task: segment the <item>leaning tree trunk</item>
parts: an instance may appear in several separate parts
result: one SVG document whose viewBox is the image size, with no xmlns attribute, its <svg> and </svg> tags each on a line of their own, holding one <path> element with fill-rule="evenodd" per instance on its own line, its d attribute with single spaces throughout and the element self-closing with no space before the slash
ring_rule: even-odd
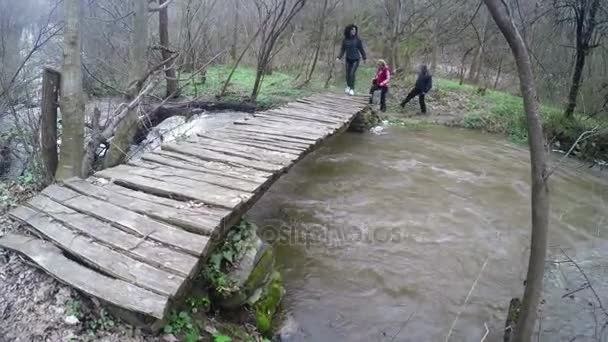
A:
<svg viewBox="0 0 608 342">
<path fill-rule="evenodd" d="M 64 0 L 64 8 L 65 14 L 63 64 L 61 82 L 61 111 L 63 124 L 59 163 L 57 170 L 56 179 L 62 180 L 81 175 L 81 166 L 84 149 L 84 135 L 85 107 L 82 82 L 81 59 L 80 51 L 81 47 L 80 26 L 81 4 L 80 0 Z"/>
<path fill-rule="evenodd" d="M 173 56 L 169 48 L 170 45 L 169 40 L 168 7 L 163 7 L 159 12 L 159 34 L 161 49 L 162 60 L 167 62 L 165 66 L 166 86 L 166 97 L 174 97 L 178 96 L 178 84 L 175 67 L 171 65 L 175 62 L 169 60 Z M 159 6 L 161 7 L 168 0 L 159 0 Z"/>
<path fill-rule="evenodd" d="M 509 14 L 503 7 L 501 0 L 483 0 L 495 21 L 508 42 L 516 61 L 527 120 L 530 152 L 532 185 L 531 194 L 532 227 L 531 238 L 531 248 L 525 288 L 520 314 L 515 331 L 515 342 L 530 342 L 535 325 L 538 307 L 542 295 L 544 271 L 547 243 L 549 204 L 549 195 L 547 183 L 547 172 L 545 142 L 539 111 L 535 81 L 530 58 L 526 44 Z"/>
<path fill-rule="evenodd" d="M 324 0 L 320 21 L 319 33 L 317 37 L 316 36 L 315 49 L 313 59 L 309 72 L 304 83 L 306 84 L 310 82 L 312 78 L 318 62 L 319 57 L 323 39 L 325 32 L 325 24 L 327 12 L 328 4 L 328 0 Z"/>
<path fill-rule="evenodd" d="M 498 69 L 497 72 L 494 84 L 493 89 L 497 89 L 498 87 L 502 71 L 503 64 L 504 60 L 505 59 L 501 57 L 499 61 Z"/>
<path fill-rule="evenodd" d="M 131 34 L 129 81 L 125 102 L 129 103 L 138 95 L 141 90 L 143 81 L 147 67 L 147 58 L 146 60 L 148 30 L 147 25 L 147 0 L 135 0 L 135 12 L 133 20 L 133 30 Z M 138 117 L 137 106 L 129 111 L 125 118 L 120 123 L 117 128 L 116 132 L 104 161 L 104 167 L 111 167 L 119 164 L 123 161 L 127 154 L 138 127 Z"/>
<path fill-rule="evenodd" d="M 45 183 L 51 183 L 53 180 L 58 167 L 57 130 L 57 125 L 58 103 L 61 80 L 61 73 L 55 70 L 48 68 L 44 68 L 43 73 L 43 77 L 40 125 L 40 134 L 41 158 L 44 165 L 45 179 Z"/>
<path fill-rule="evenodd" d="M 233 62 L 236 62 L 237 58 L 238 35 L 239 24 L 240 18 L 239 19 L 240 5 L 240 0 L 233 0 L 235 1 L 234 24 L 232 35 L 232 43 L 230 52 L 231 58 Z"/>
<path fill-rule="evenodd" d="M 574 67 L 574 71 L 572 77 L 572 81 L 570 89 L 568 99 L 568 103 L 564 115 L 568 118 L 572 117 L 577 105 L 577 100 L 581 85 L 583 77 L 583 72 L 586 60 L 586 53 L 583 47 L 577 47 L 575 64 Z"/>
</svg>

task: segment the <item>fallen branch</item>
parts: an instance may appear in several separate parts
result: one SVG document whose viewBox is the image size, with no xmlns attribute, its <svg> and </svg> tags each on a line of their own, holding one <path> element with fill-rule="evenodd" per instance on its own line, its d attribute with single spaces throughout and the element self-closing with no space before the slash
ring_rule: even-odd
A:
<svg viewBox="0 0 608 342">
<path fill-rule="evenodd" d="M 551 175 L 555 172 L 560 164 L 573 153 L 574 149 L 577 147 L 580 142 L 585 141 L 582 139 L 587 139 L 597 134 L 598 132 L 599 126 L 597 126 L 592 129 L 588 131 L 583 132 L 577 139 L 566 154 L 557 162 L 555 166 L 548 171 L 544 177 L 545 181 L 547 181 Z"/>
<path fill-rule="evenodd" d="M 489 260 L 489 255 L 488 255 L 485 260 L 483 264 L 481 269 L 478 274 L 477 277 L 473 283 L 472 286 L 467 295 L 464 302 L 456 316 L 449 330 L 447 336 L 446 334 L 445 342 L 448 342 L 459 318 L 463 312 L 466 307 L 471 296 L 475 289 L 477 284 L 481 277 L 481 276 L 487 265 Z"/>
<path fill-rule="evenodd" d="M 574 265 L 585 279 L 585 280 L 588 285 L 588 287 L 591 291 L 595 297 L 598 303 L 599 307 L 607 318 L 608 316 L 608 312 L 604 306 L 599 296 L 593 287 L 590 280 L 586 274 L 577 262 L 572 259 L 565 251 L 562 247 L 560 250 L 565 257 L 566 257 L 568 261 Z"/>
</svg>

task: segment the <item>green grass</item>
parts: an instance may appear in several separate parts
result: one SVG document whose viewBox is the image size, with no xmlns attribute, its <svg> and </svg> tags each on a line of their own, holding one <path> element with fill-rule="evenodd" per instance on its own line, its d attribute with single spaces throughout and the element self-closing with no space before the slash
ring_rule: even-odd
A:
<svg viewBox="0 0 608 342">
<path fill-rule="evenodd" d="M 271 75 L 266 75 L 263 81 L 261 89 L 257 99 L 257 104 L 261 107 L 273 107 L 294 99 L 308 96 L 314 93 L 329 91 L 338 92 L 342 90 L 344 86 L 343 73 L 334 73 L 334 77 L 327 90 L 324 86 L 327 73 L 319 70 L 310 82 L 303 87 L 300 81 L 296 81 L 294 74 L 275 70 Z M 195 82 L 184 89 L 184 95 L 196 97 L 213 98 L 220 93 L 222 88 L 232 69 L 232 65 L 213 65 L 208 68 L 204 81 L 198 76 Z M 256 71 L 254 67 L 246 66 L 239 66 L 232 77 L 224 100 L 231 101 L 231 100 L 242 101 L 250 97 L 255 81 Z M 357 74 L 358 91 L 366 93 L 375 73 L 374 67 L 368 64 L 361 66 Z M 183 81 L 190 78 L 190 74 L 182 73 L 180 77 Z"/>
<path fill-rule="evenodd" d="M 506 93 L 487 89 L 485 96 L 478 94 L 477 87 L 469 85 L 459 85 L 457 81 L 451 80 L 438 79 L 436 84 L 441 97 L 450 92 L 452 97 L 466 97 L 467 103 L 467 111 L 463 117 L 462 124 L 466 128 L 483 130 L 488 132 L 505 134 L 513 141 L 517 143 L 526 143 L 528 138 L 527 122 L 523 107 L 523 98 Z M 573 154 L 584 160 L 608 160 L 608 120 L 584 116 L 579 114 L 569 119 L 564 117 L 562 108 L 547 104 L 541 104 L 540 113 L 542 118 L 545 135 L 548 141 L 559 144 L 559 149 L 569 148 L 583 132 L 588 131 L 596 127 L 600 127 L 601 132 L 580 144 Z"/>
</svg>

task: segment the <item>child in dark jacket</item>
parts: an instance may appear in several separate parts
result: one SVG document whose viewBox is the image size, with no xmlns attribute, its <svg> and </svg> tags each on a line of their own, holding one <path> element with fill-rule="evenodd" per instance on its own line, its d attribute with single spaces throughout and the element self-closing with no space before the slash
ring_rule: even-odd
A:
<svg viewBox="0 0 608 342">
<path fill-rule="evenodd" d="M 432 76 L 429 71 L 427 65 L 421 65 L 416 82 L 414 89 L 413 89 L 401 103 L 401 107 L 405 107 L 405 105 L 415 97 L 419 96 L 420 107 L 422 114 L 426 113 L 425 95 L 432 89 Z"/>
<path fill-rule="evenodd" d="M 391 76 L 390 71 L 387 64 L 384 60 L 380 59 L 377 63 L 377 71 L 372 83 L 372 86 L 370 90 L 370 94 L 369 103 L 372 104 L 373 95 L 375 91 L 380 90 L 381 92 L 380 110 L 385 113 L 386 109 L 386 95 L 388 91 L 388 84 L 390 80 Z"/>
</svg>

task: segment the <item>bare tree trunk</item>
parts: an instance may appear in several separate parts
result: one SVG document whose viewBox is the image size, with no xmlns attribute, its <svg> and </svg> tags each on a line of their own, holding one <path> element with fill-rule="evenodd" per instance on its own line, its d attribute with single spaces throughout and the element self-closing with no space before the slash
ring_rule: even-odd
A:
<svg viewBox="0 0 608 342">
<path fill-rule="evenodd" d="M 64 13 L 65 17 L 63 62 L 61 86 L 61 109 L 63 129 L 59 163 L 57 170 L 56 179 L 62 180 L 81 175 L 81 164 L 84 151 L 84 133 L 85 107 L 82 82 L 82 68 L 80 51 L 81 47 L 80 28 L 81 6 L 80 0 L 64 0 Z"/>
<path fill-rule="evenodd" d="M 484 16 L 481 35 L 481 38 L 478 50 L 474 60 L 474 64 L 471 67 L 469 76 L 469 80 L 476 85 L 479 85 L 483 63 L 484 57 L 487 34 L 489 20 L 489 14 L 486 12 Z"/>
<path fill-rule="evenodd" d="M 438 44 L 438 33 L 439 27 L 438 29 L 439 22 L 438 24 L 438 19 L 435 19 L 432 25 L 433 25 L 432 41 L 431 44 L 432 44 L 431 49 L 431 72 L 433 75 L 436 73 L 438 65 L 438 52 L 439 48 Z"/>
<path fill-rule="evenodd" d="M 57 119 L 61 74 L 57 71 L 46 67 L 43 72 L 42 100 L 41 107 L 40 130 L 41 156 L 44 166 L 45 177 L 47 182 L 51 183 L 54 178 L 58 163 L 57 136 Z"/>
<path fill-rule="evenodd" d="M 493 88 L 497 90 L 500 79 L 502 71 L 503 61 L 504 63 L 504 58 L 501 57 L 500 59 L 498 68 Z"/>
<path fill-rule="evenodd" d="M 232 44 L 230 53 L 231 57 L 234 62 L 237 60 L 237 55 L 238 37 L 239 19 L 240 21 L 239 15 L 240 9 L 241 3 L 240 5 L 240 0 L 234 0 L 235 2 L 234 25 L 232 39 Z"/>
<path fill-rule="evenodd" d="M 458 84 L 463 85 L 465 78 L 466 71 L 466 67 L 465 65 L 467 56 L 472 52 L 474 48 L 469 48 L 464 54 L 461 60 L 460 80 Z"/>
<path fill-rule="evenodd" d="M 549 195 L 547 183 L 547 172 L 545 143 L 539 111 L 535 81 L 531 62 L 526 45 L 513 20 L 508 9 L 504 8 L 501 0 L 484 0 L 484 1 L 492 16 L 508 42 L 516 61 L 527 120 L 528 126 L 528 137 L 530 150 L 532 188 L 531 193 L 532 226 L 531 239 L 531 248 L 525 289 L 519 318 L 515 331 L 515 342 L 530 342 L 535 325 L 538 305 L 542 296 L 544 272 L 547 243 L 549 204 Z"/>
<path fill-rule="evenodd" d="M 320 20 L 320 24 L 318 36 L 316 38 L 316 42 L 314 54 L 312 64 L 309 71 L 306 79 L 304 83 L 309 83 L 313 76 L 318 60 L 320 52 L 322 45 L 323 38 L 325 31 L 325 24 L 328 6 L 328 0 L 324 0 L 323 7 Z"/>
<path fill-rule="evenodd" d="M 131 34 L 131 44 L 129 61 L 130 65 L 129 74 L 129 88 L 127 89 L 126 102 L 131 102 L 141 90 L 144 75 L 147 69 L 147 58 L 146 60 L 148 30 L 147 25 L 147 0 L 135 0 L 135 13 L 133 17 L 133 30 Z M 105 168 L 120 164 L 128 153 L 129 147 L 137 130 L 138 120 L 137 106 L 129 111 L 125 118 L 121 121 L 117 128 L 116 132 L 104 161 Z"/>
<path fill-rule="evenodd" d="M 159 12 L 159 34 L 161 49 L 162 60 L 168 60 L 171 58 L 172 54 L 170 50 L 168 22 L 168 7 L 163 7 Z M 178 84 L 175 67 L 172 67 L 173 61 L 169 61 L 165 66 L 166 86 L 166 97 L 176 97 L 180 95 L 177 94 Z M 168 0 L 159 0 L 159 6 L 161 7 Z"/>
<path fill-rule="evenodd" d="M 586 58 L 592 49 L 596 47 L 590 45 L 595 33 L 597 24 L 596 20 L 596 16 L 600 6 L 600 0 L 594 0 L 591 3 L 585 2 L 577 15 L 576 28 L 576 57 L 568 99 L 568 103 L 564 115 L 568 118 L 572 117 L 577 105 L 577 99 L 580 88 L 583 82 L 583 74 Z"/>
<path fill-rule="evenodd" d="M 583 76 L 583 72 L 586 60 L 586 53 L 581 49 L 577 48 L 576 57 L 572 79 L 568 99 L 568 103 L 564 115 L 568 118 L 572 117 L 577 105 L 577 101 L 578 95 L 582 82 Z"/>
</svg>

